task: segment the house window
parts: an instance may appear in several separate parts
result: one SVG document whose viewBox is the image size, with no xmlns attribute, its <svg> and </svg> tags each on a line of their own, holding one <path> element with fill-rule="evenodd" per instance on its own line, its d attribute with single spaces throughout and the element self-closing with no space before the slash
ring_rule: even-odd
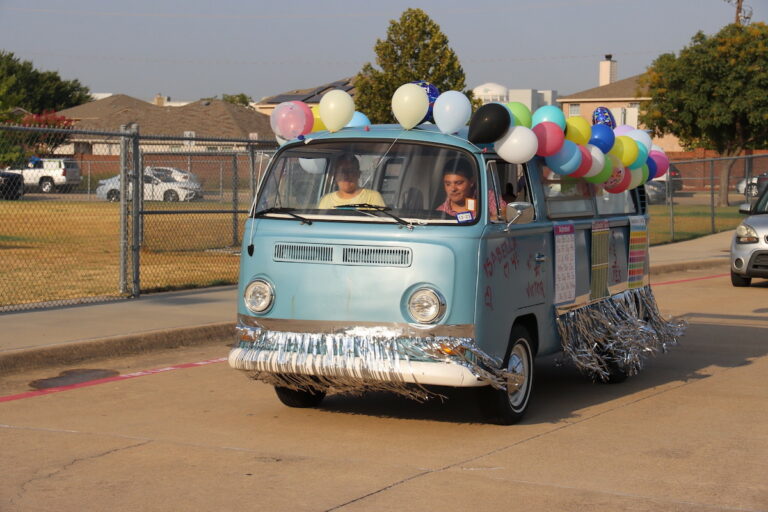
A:
<svg viewBox="0 0 768 512">
<path fill-rule="evenodd" d="M 580 115 L 580 104 L 569 104 L 568 111 L 569 118 L 570 117 L 576 116 Z"/>
</svg>

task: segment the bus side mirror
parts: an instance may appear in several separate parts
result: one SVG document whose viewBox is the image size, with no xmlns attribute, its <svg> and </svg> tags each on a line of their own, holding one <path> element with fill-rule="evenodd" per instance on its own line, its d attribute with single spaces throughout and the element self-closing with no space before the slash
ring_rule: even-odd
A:
<svg viewBox="0 0 768 512">
<path fill-rule="evenodd" d="M 507 223 L 507 229 L 513 224 L 524 224 L 532 222 L 534 219 L 534 209 L 532 203 L 524 202 L 512 202 L 507 204 L 505 214 L 505 219 Z"/>
</svg>

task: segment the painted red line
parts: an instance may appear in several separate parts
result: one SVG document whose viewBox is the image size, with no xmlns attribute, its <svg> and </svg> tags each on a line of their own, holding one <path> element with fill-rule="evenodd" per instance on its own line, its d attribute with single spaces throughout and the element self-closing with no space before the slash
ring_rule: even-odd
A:
<svg viewBox="0 0 768 512">
<path fill-rule="evenodd" d="M 693 281 L 711 279 L 723 277 L 730 274 L 718 274 L 714 275 L 694 278 L 685 279 L 658 283 L 652 283 L 652 286 L 658 286 L 665 285 L 676 284 Z"/>
<path fill-rule="evenodd" d="M 118 381 L 142 377 L 173 371 L 212 364 L 223 362 L 228 359 L 224 357 L 191 363 L 187 363 L 166 367 L 141 371 L 100 379 L 70 385 L 25 392 L 19 394 L 0 397 L 0 403 L 7 402 L 29 398 L 87 387 Z"/>
</svg>

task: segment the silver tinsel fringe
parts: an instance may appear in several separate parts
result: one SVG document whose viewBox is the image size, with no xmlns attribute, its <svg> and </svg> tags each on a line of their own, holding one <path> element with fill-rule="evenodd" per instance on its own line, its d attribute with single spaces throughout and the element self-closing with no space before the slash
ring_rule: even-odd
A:
<svg viewBox="0 0 768 512">
<path fill-rule="evenodd" d="M 685 329 L 685 322 L 666 322 L 659 311 L 650 286 L 631 289 L 572 310 L 557 317 L 557 324 L 564 352 L 582 372 L 604 381 L 609 380 L 611 369 L 619 369 L 630 376 L 638 373 L 642 369 L 644 357 L 668 351 L 669 347 L 677 344 Z"/>
<path fill-rule="evenodd" d="M 410 367 L 411 362 L 451 363 L 463 366 L 479 379 L 498 389 L 503 389 L 506 384 L 507 371 L 500 369 L 501 361 L 479 350 L 471 338 L 441 336 L 429 337 L 407 337 L 390 334 L 374 328 L 358 328 L 344 334 L 282 332 L 241 325 L 237 328 L 240 341 L 230 354 L 230 365 L 237 369 L 248 371 L 253 379 L 292 389 L 332 388 L 334 392 L 354 393 L 375 390 L 391 391 L 417 400 L 424 400 L 435 395 L 421 385 Z"/>
</svg>

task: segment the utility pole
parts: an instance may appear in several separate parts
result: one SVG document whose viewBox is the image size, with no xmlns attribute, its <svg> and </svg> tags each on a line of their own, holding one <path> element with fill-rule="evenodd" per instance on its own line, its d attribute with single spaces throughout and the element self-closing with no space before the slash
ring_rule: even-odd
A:
<svg viewBox="0 0 768 512">
<path fill-rule="evenodd" d="M 741 24 L 741 16 L 743 5 L 743 0 L 737 0 L 735 1 L 736 5 L 735 22 L 736 26 Z"/>
<path fill-rule="evenodd" d="M 737 25 L 746 25 L 750 22 L 752 15 L 752 11 L 751 7 L 743 5 L 743 0 L 724 0 L 728 3 L 736 6 L 734 22 Z"/>
</svg>

